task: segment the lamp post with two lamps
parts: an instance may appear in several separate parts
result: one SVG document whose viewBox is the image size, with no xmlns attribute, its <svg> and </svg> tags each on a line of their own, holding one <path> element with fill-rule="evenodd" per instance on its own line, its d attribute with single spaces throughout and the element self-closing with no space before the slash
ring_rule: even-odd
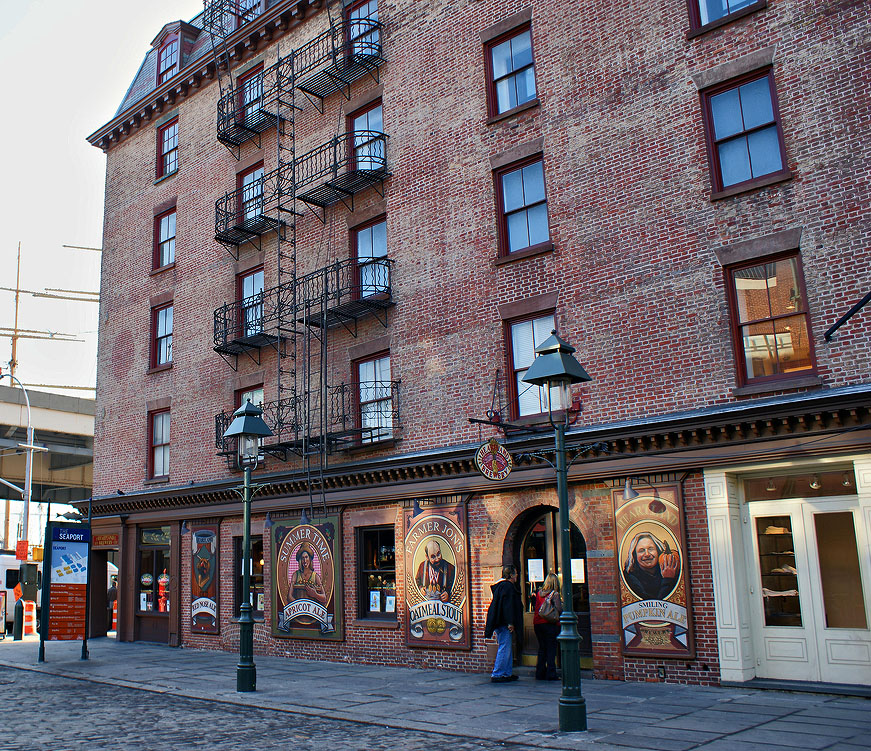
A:
<svg viewBox="0 0 871 751">
<path fill-rule="evenodd" d="M 240 658 L 237 667 L 237 692 L 256 692 L 256 668 L 253 658 L 253 620 L 250 590 L 251 548 L 251 497 L 261 486 L 252 488 L 251 473 L 256 468 L 260 452 L 260 439 L 274 434 L 262 419 L 262 410 L 248 401 L 234 412 L 234 419 L 223 435 L 225 439 L 238 438 L 238 462 L 245 472 L 242 489 L 243 509 L 243 598 L 240 607 L 239 629 L 240 647 Z"/>
<path fill-rule="evenodd" d="M 579 636 L 572 597 L 571 562 L 567 478 L 567 464 L 565 438 L 573 384 L 592 380 L 573 355 L 576 350 L 558 336 L 554 330 L 549 338 L 535 349 L 536 357 L 521 380 L 545 389 L 549 420 L 555 431 L 555 463 L 559 509 L 560 541 L 560 555 L 563 573 L 561 586 L 564 609 L 560 616 L 561 630 L 558 640 L 561 646 L 562 691 L 559 701 L 559 727 L 561 731 L 582 731 L 587 729 L 586 706 L 581 689 Z M 554 411 L 563 413 L 561 420 L 555 418 Z M 558 403 L 554 410 L 555 396 Z"/>
</svg>

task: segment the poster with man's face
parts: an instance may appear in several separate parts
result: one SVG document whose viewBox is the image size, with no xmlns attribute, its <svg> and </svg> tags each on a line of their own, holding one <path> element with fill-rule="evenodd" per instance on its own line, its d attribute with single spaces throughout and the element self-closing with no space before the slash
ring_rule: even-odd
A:
<svg viewBox="0 0 871 751">
<path fill-rule="evenodd" d="M 686 548 L 684 542 L 682 515 L 682 500 L 679 486 L 658 486 L 654 488 L 635 488 L 641 494 L 633 500 L 624 500 L 622 491 L 614 490 L 623 653 L 629 655 L 675 657 L 684 658 L 693 656 L 692 629 L 686 570 Z"/>
<path fill-rule="evenodd" d="M 218 525 L 194 526 L 191 531 L 191 633 L 219 634 L 217 575 L 218 571 Z"/>
<path fill-rule="evenodd" d="M 471 645 L 469 623 L 469 586 L 467 522 L 465 505 L 455 503 L 448 506 L 429 506 L 415 514 L 414 509 L 406 509 L 404 516 L 404 549 L 406 580 L 406 633 L 408 646 L 469 649 Z"/>
<path fill-rule="evenodd" d="M 339 516 L 328 516 L 323 519 L 293 526 L 273 525 L 273 601 L 272 634 L 281 637 L 308 638 L 338 640 L 343 639 L 342 618 L 342 581 L 337 579 L 342 569 L 339 558 L 340 526 Z"/>
</svg>

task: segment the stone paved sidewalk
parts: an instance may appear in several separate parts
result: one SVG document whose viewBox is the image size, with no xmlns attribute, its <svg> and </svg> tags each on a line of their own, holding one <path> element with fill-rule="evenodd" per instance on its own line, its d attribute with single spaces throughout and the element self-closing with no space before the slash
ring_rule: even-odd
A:
<svg viewBox="0 0 871 751">
<path fill-rule="evenodd" d="M 582 684 L 588 712 L 588 732 L 563 734 L 558 732 L 559 682 L 536 682 L 528 670 L 520 669 L 521 681 L 493 685 L 486 675 L 336 663 L 256 656 L 258 692 L 242 695 L 235 691 L 236 655 L 139 643 L 120 643 L 106 637 L 89 641 L 90 659 L 80 660 L 81 642 L 47 642 L 45 663 L 37 663 L 38 642 L 29 637 L 22 642 L 0 641 L 0 665 L 112 685 L 231 704 L 322 717 L 499 742 L 523 748 L 590 749 L 613 751 L 627 748 L 678 751 L 689 749 L 750 751 L 792 748 L 867 751 L 871 726 L 871 703 L 868 699 L 733 688 L 713 688 L 653 683 L 631 683 L 589 680 Z"/>
</svg>

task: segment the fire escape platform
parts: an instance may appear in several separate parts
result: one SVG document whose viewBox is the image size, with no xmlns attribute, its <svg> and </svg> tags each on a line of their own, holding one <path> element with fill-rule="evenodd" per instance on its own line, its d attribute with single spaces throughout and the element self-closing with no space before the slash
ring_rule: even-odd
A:
<svg viewBox="0 0 871 751">
<path fill-rule="evenodd" d="M 391 174 L 387 169 L 365 170 L 353 169 L 333 177 L 308 189 L 297 194 L 298 199 L 308 204 L 322 208 L 335 204 L 373 186 L 381 184 Z"/>
<path fill-rule="evenodd" d="M 239 354 L 252 350 L 275 345 L 280 341 L 280 337 L 276 335 L 263 332 L 258 332 L 253 334 L 230 339 L 225 342 L 218 343 L 213 347 L 214 351 L 222 354 L 235 355 Z"/>
<path fill-rule="evenodd" d="M 219 243 L 233 245 L 241 245 L 246 242 L 269 232 L 278 230 L 284 223 L 280 220 L 263 214 L 259 214 L 250 218 L 235 222 L 223 229 L 219 229 L 216 233 L 215 238 Z"/>
<path fill-rule="evenodd" d="M 367 75 L 373 75 L 384 61 L 380 53 L 380 44 L 376 54 L 364 54 L 360 53 L 349 55 L 338 54 L 333 56 L 333 61 L 329 65 L 301 78 L 296 84 L 297 88 L 303 92 L 322 100 L 333 93 L 348 88 L 350 84 Z"/>
<path fill-rule="evenodd" d="M 218 123 L 217 140 L 229 146 L 240 146 L 261 133 L 276 125 L 278 117 L 274 114 L 264 109 L 260 109 L 244 118 L 229 118 Z"/>
</svg>

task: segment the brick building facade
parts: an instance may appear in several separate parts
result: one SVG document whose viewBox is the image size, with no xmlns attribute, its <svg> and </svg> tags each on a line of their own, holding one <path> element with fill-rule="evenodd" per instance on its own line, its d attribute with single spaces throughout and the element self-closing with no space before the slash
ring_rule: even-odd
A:
<svg viewBox="0 0 871 751">
<path fill-rule="evenodd" d="M 600 677 L 709 683 L 758 677 L 865 684 L 871 668 L 871 456 L 869 307 L 845 315 L 871 288 L 870 224 L 863 210 L 871 169 L 861 150 L 871 117 L 868 79 L 870 11 L 862 4 L 793 0 L 622 6 L 623 12 L 537 0 L 316 2 L 208 0 L 203 14 L 162 28 L 115 117 L 88 138 L 108 154 L 95 445 L 95 526 L 117 537 L 121 563 L 119 639 L 236 650 L 242 518 L 233 446 L 220 439 L 242 398 L 260 402 L 275 436 L 265 440 L 252 531 L 263 543 L 255 567 L 256 652 L 310 658 L 485 671 L 493 659 L 482 631 L 491 588 L 505 562 L 519 566 L 525 605 L 544 573 L 568 571 L 557 555 L 556 494 L 545 396 L 521 381 L 536 346 L 556 328 L 593 379 L 575 388 L 567 435 L 574 591 L 585 665 Z M 680 555 L 681 569 L 670 592 L 648 596 L 631 589 L 631 534 L 658 529 Z M 463 541 L 438 537 L 455 579 L 446 606 L 415 576 L 429 549 L 409 542 L 416 523 L 429 516 L 454 519 Z M 332 547 L 314 560 L 318 595 L 294 595 L 302 527 Z M 491 482 L 475 468 L 475 451 L 491 437 L 499 437 L 516 462 L 510 476 Z M 687 614 L 633 621 L 639 602 L 670 603 Z M 204 592 L 215 607 L 214 624 L 195 617 Z M 535 661 L 530 612 L 522 659 Z M 635 528 L 620 516 L 643 501 Z M 840 621 L 831 614 L 846 602 L 856 603 Z M 215 576 L 196 579 L 205 559 Z"/>
</svg>

